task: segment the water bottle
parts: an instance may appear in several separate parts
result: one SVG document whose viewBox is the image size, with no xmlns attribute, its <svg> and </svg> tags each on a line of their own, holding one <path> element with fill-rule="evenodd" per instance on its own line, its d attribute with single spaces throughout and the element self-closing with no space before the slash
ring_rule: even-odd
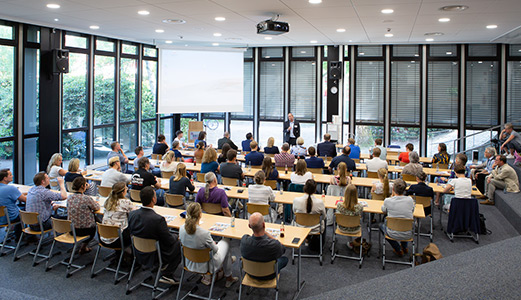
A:
<svg viewBox="0 0 521 300">
<path fill-rule="evenodd" d="M 286 164 L 285 167 L 285 174 L 288 174 L 288 168 Z"/>
<path fill-rule="evenodd" d="M 283 193 L 282 183 L 281 185 L 280 183 L 279 190 L 280 195 L 284 194 Z"/>
<path fill-rule="evenodd" d="M 251 160 L 248 165 L 248 171 L 251 172 L 251 168 L 252 168 L 251 164 Z"/>
<path fill-rule="evenodd" d="M 235 227 L 235 209 L 232 213 L 231 222 L 230 226 L 233 228 Z"/>
<path fill-rule="evenodd" d="M 284 221 L 282 221 L 280 229 L 280 237 L 283 238 L 285 237 L 285 234 Z"/>
<path fill-rule="evenodd" d="M 326 154 L 325 156 L 325 162 L 329 161 L 328 160 L 328 158 Z"/>
<path fill-rule="evenodd" d="M 321 196 L 323 201 L 325 200 L 325 194 L 323 189 L 322 194 Z"/>
<path fill-rule="evenodd" d="M 439 165 L 437 162 L 436 167 L 436 172 L 439 172 Z"/>
</svg>

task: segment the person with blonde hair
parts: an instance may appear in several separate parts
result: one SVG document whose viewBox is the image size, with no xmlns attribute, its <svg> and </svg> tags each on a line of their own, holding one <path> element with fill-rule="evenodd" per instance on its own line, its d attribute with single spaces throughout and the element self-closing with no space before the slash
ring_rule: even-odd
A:
<svg viewBox="0 0 521 300">
<path fill-rule="evenodd" d="M 168 193 L 171 194 L 182 195 L 186 197 L 186 192 L 194 192 L 195 188 L 188 177 L 187 178 L 186 165 L 183 163 L 179 163 L 176 171 L 175 175 L 170 178 L 169 183 L 169 189 Z"/>
<path fill-rule="evenodd" d="M 163 156 L 163 160 L 160 166 L 160 171 L 167 172 L 175 172 L 177 167 L 177 162 L 175 162 L 175 155 L 174 151 L 169 151 Z"/>
<path fill-rule="evenodd" d="M 200 172 L 203 173 L 214 172 L 214 173 L 219 171 L 219 165 L 217 161 L 217 154 L 215 149 L 213 148 L 208 148 L 204 153 L 202 158 L 202 162 Z"/>
<path fill-rule="evenodd" d="M 349 184 L 345 190 L 344 198 L 343 202 L 337 203 L 336 211 L 341 214 L 349 216 L 360 216 L 363 211 L 363 206 L 358 203 L 358 193 L 357 188 L 354 184 Z M 338 228 L 340 232 L 348 234 L 353 234 L 358 232 L 361 230 L 361 226 L 349 227 L 345 227 L 339 225 Z M 347 247 L 353 250 L 352 237 L 348 236 Z"/>
<path fill-rule="evenodd" d="M 291 178 L 291 183 L 296 184 L 305 184 L 307 180 L 312 179 L 313 179 L 313 174 L 309 171 L 307 169 L 307 165 L 304 159 L 299 159 L 297 162 L 295 172 L 291 173 L 290 180 Z"/>
<path fill-rule="evenodd" d="M 205 187 L 200 188 L 196 196 L 195 202 L 200 203 L 216 203 L 221 205 L 222 213 L 225 216 L 231 217 L 231 212 L 229 207 L 228 198 L 225 191 L 217 187 L 217 179 L 216 175 L 212 172 L 205 173 Z"/>
<path fill-rule="evenodd" d="M 386 198 L 390 196 L 392 188 L 392 184 L 389 180 L 388 175 L 388 170 L 384 168 L 380 168 L 377 173 L 378 175 L 378 181 L 374 182 L 372 187 L 371 192 L 379 195 L 383 194 L 384 198 Z"/>
<path fill-rule="evenodd" d="M 338 174 L 331 178 L 330 184 L 335 185 L 342 186 L 346 186 L 350 184 L 352 179 L 351 180 L 351 175 L 349 171 L 347 169 L 347 165 L 343 162 L 342 162 L 338 165 L 337 170 L 338 168 Z"/>
<path fill-rule="evenodd" d="M 208 272 L 215 273 L 222 267 L 226 280 L 225 287 L 228 288 L 238 281 L 238 277 L 233 277 L 232 270 L 232 265 L 236 258 L 231 256 L 230 245 L 230 240 L 226 238 L 221 239 L 217 244 L 213 239 L 211 233 L 207 230 L 199 226 L 200 221 L 202 214 L 202 210 L 199 203 L 191 203 L 187 206 L 185 223 L 180 227 L 179 234 L 180 241 L 183 246 L 193 249 L 204 249 L 209 248 L 213 251 L 210 266 L 207 262 L 201 263 L 193 262 L 184 257 L 187 269 L 204 274 Z M 211 275 L 205 274 L 201 282 L 206 285 L 211 285 Z"/>
<path fill-rule="evenodd" d="M 64 177 L 64 181 L 67 183 L 68 182 L 73 182 L 75 178 L 82 177 L 86 174 L 87 174 L 87 171 L 83 171 L 79 170 L 79 166 L 80 162 L 78 158 L 73 158 L 69 163 L 68 167 L 68 171 Z M 84 193 L 84 194 L 89 195 L 96 195 L 96 184 L 92 184 L 86 183 L 87 187 Z"/>
<path fill-rule="evenodd" d="M 61 153 L 54 153 L 49 161 L 46 171 L 48 175 L 51 180 L 51 182 L 56 182 L 56 178 L 65 176 L 67 172 L 66 170 L 61 167 L 61 166 L 63 162 L 63 157 Z M 51 188 L 56 190 L 60 189 L 57 187 L 53 187 L 51 184 Z"/>
<path fill-rule="evenodd" d="M 298 137 L 296 141 L 296 145 L 294 145 L 291 149 L 290 153 L 294 155 L 297 158 L 305 158 L 307 151 L 306 147 L 303 146 L 304 142 L 304 141 L 303 137 Z"/>
<path fill-rule="evenodd" d="M 267 154 L 279 154 L 279 148 L 276 146 L 274 146 L 275 140 L 273 137 L 269 137 L 267 141 L 267 145 L 268 146 L 264 147 L 264 153 Z"/>
<path fill-rule="evenodd" d="M 119 226 L 122 232 L 123 241 L 124 247 L 130 246 L 131 241 L 130 237 L 130 233 L 128 229 L 128 214 L 137 208 L 130 200 L 126 198 L 127 190 L 127 186 L 125 182 L 119 182 L 113 185 L 112 190 L 104 204 L 104 212 L 102 224 L 106 225 Z M 119 245 L 118 238 L 105 238 L 101 237 L 100 239 L 103 244 L 110 247 Z"/>
</svg>

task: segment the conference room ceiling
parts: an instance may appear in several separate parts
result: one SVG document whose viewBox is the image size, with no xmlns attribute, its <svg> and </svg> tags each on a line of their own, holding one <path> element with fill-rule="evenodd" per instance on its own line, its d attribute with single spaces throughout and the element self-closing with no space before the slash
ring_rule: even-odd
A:
<svg viewBox="0 0 521 300">
<path fill-rule="evenodd" d="M 521 42 L 521 0 L 333 0 L 324 0 L 318 4 L 312 4 L 307 0 L 86 0 L 0 0 L 0 18 L 4 19 L 134 41 L 155 44 L 162 47 L 168 41 L 169 45 L 208 46 L 217 43 L 221 46 L 260 46 L 330 44 L 389 44 L 412 43 L 456 43 Z M 290 32 L 268 40 L 256 33 L 256 24 L 277 14 L 281 15 L 279 20 L 290 23 Z M 448 5 L 466 5 L 468 9 L 458 12 L 441 12 L 440 8 Z M 185 19 L 185 24 L 164 24 L 165 19 Z M 383 14 L 381 9 L 393 9 L 395 13 Z M 50 3 L 58 4 L 60 8 L 47 8 Z M 436 32 L 444 35 L 428 36 L 424 34 Z M 215 17 L 225 17 L 226 21 L 216 21 Z M 450 22 L 440 22 L 439 18 L 449 18 Z M 487 25 L 497 25 L 496 29 L 487 29 Z M 143 10 L 149 11 L 148 15 L 137 14 Z M 100 26 L 97 30 L 89 29 L 93 26 Z M 385 37 L 385 33 L 391 33 L 393 37 Z M 336 31 L 345 28 L 345 33 Z M 435 40 L 426 42 L 427 37 Z"/>
</svg>

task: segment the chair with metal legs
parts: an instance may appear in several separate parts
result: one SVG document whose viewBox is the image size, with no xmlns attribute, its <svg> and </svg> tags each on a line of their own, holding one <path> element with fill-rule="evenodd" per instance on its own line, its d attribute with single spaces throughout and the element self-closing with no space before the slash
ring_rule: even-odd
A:
<svg viewBox="0 0 521 300">
<path fill-rule="evenodd" d="M 402 240 L 393 239 L 386 234 L 380 240 L 382 243 L 382 267 L 385 271 L 385 262 L 391 263 L 409 265 L 414 268 L 415 264 L 415 257 L 414 228 L 414 219 L 395 218 L 387 217 L 387 225 L 386 223 L 387 228 L 396 231 L 400 232 L 409 231 L 411 232 L 411 238 Z M 397 242 L 412 242 L 412 258 L 411 262 L 391 260 L 387 260 L 385 256 L 386 239 L 393 240 Z"/>
<path fill-rule="evenodd" d="M 362 235 L 362 227 L 358 232 L 352 233 L 345 233 L 339 230 L 338 226 L 347 227 L 356 227 L 360 226 L 361 216 L 349 216 L 339 213 L 335 213 L 335 221 L 333 229 L 332 239 L 331 254 L 331 263 L 332 265 L 336 257 L 357 260 L 359 261 L 359 268 L 361 268 L 363 262 L 362 239 L 360 242 L 359 257 L 354 256 L 340 255 L 338 254 L 338 250 L 335 249 L 336 243 L 336 235 L 347 236 L 361 239 Z"/>
<path fill-rule="evenodd" d="M 125 247 L 123 239 L 122 232 L 119 226 L 111 225 L 106 225 L 97 223 L 98 237 L 99 235 L 100 240 L 94 261 L 91 270 L 91 278 L 95 277 L 96 275 L 105 270 L 115 273 L 114 278 L 114 284 L 116 284 L 128 275 L 128 272 L 120 271 L 122 260 L 123 260 Z M 109 267 L 104 267 L 99 270 L 95 271 L 95 267 L 102 247 L 106 248 L 111 250 L 120 251 L 120 255 L 118 261 L 116 269 Z M 101 238 L 110 239 L 118 238 L 119 243 L 117 243 L 118 245 L 112 247 L 105 244 L 101 242 Z M 119 274 L 123 274 L 120 277 Z"/>
<path fill-rule="evenodd" d="M 179 300 L 179 299 L 183 300 L 189 297 L 200 299 L 205 299 L 212 300 L 212 295 L 217 273 L 217 271 L 213 265 L 212 260 L 213 251 L 209 248 L 201 249 L 194 249 L 183 246 L 182 245 L 181 250 L 183 266 L 182 272 L 180 280 L 176 299 Z M 192 293 L 197 287 L 197 285 L 193 288 L 186 294 L 180 299 L 180 293 L 182 288 L 183 280 L 185 276 L 185 272 L 189 272 L 204 275 L 211 275 L 211 283 L 208 297 L 202 296 Z M 186 260 L 196 263 L 207 263 L 207 273 L 200 273 L 196 271 L 189 269 L 186 264 Z M 225 294 L 218 298 L 221 299 Z"/>
<path fill-rule="evenodd" d="M 271 289 L 275 289 L 276 293 L 275 298 L 276 300 L 278 299 L 280 274 L 278 272 L 278 268 L 277 261 L 275 260 L 267 262 L 255 262 L 241 257 L 240 273 L 241 275 L 239 291 L 239 300 L 241 299 L 242 293 L 242 289 L 243 285 L 253 288 Z M 275 278 L 266 280 L 260 280 L 252 277 L 252 276 L 261 277 L 272 275 L 275 274 Z M 248 290 L 246 295 L 249 295 Z"/>
<path fill-rule="evenodd" d="M 0 252 L 0 256 L 3 256 L 9 254 L 14 251 L 15 247 L 16 246 L 7 245 L 7 241 L 11 232 L 13 231 L 13 227 L 20 224 L 20 221 L 15 222 L 11 222 L 7 209 L 5 206 L 0 206 L 0 218 L 5 216 L 6 220 L 6 224 L 2 225 L 0 225 L 0 228 L 5 228 L 6 230 L 4 238 L 1 244 Z M 10 250 L 4 251 L 5 248 Z"/>
<path fill-rule="evenodd" d="M 23 229 L 16 247 L 13 260 L 16 261 L 20 258 L 29 254 L 34 255 L 33 260 L 33 266 L 37 265 L 41 262 L 47 259 L 47 256 L 40 254 L 40 252 L 43 242 L 45 234 L 49 233 L 53 229 L 44 230 L 43 224 L 40 218 L 38 213 L 32 212 L 20 211 L 20 216 L 23 228 Z M 20 255 L 17 255 L 20 248 L 21 242 L 25 234 L 30 235 L 41 235 L 36 249 L 32 250 Z M 38 224 L 40 229 L 39 231 L 32 230 L 28 225 Z M 41 259 L 37 261 L 37 257 L 40 257 Z"/>
<path fill-rule="evenodd" d="M 295 223 L 299 224 L 299 225 L 307 227 L 311 227 L 319 225 L 319 233 L 309 235 L 319 235 L 320 241 L 320 251 L 318 255 L 306 254 L 301 254 L 300 257 L 305 257 L 318 258 L 321 266 L 323 262 L 323 249 L 324 241 L 323 237 L 324 233 L 323 226 L 323 216 L 320 214 L 294 213 L 294 219 Z M 294 264 L 294 260 L 297 255 L 295 255 L 295 249 L 292 249 L 292 264 Z"/>
<path fill-rule="evenodd" d="M 421 233 L 420 228 L 417 229 L 421 237 L 422 236 L 426 236 L 430 238 L 430 242 L 434 241 L 433 240 L 433 212 L 432 210 L 434 206 L 433 205 L 433 197 L 415 196 L 416 205 L 417 204 L 422 204 L 424 208 L 430 207 L 431 210 L 429 215 L 428 216 L 430 220 L 430 229 L 429 233 Z"/>
</svg>

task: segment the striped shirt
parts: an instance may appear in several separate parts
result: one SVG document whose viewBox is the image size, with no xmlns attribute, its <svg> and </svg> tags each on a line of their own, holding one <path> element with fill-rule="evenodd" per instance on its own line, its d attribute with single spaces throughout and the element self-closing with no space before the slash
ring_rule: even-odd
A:
<svg viewBox="0 0 521 300">
<path fill-rule="evenodd" d="M 263 185 L 257 184 L 253 184 L 255 185 L 250 185 L 248 188 L 248 201 L 249 203 L 260 204 L 269 204 L 269 202 L 273 202 L 275 199 L 275 195 L 271 187 Z"/>
<path fill-rule="evenodd" d="M 285 152 L 281 152 L 283 153 L 277 154 L 274 156 L 275 164 L 276 167 L 286 167 L 286 166 L 291 169 L 293 168 L 295 160 L 295 156 L 292 154 Z"/>
</svg>

